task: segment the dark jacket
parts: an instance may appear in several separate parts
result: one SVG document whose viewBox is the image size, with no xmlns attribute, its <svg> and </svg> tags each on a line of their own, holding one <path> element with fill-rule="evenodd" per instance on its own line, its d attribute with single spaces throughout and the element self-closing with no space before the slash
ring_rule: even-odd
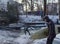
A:
<svg viewBox="0 0 60 44">
<path fill-rule="evenodd" d="M 47 23 L 48 29 L 49 36 L 56 36 L 55 30 L 55 26 L 54 22 L 50 19 L 49 18 L 47 15 L 44 19 L 45 19 Z"/>
<path fill-rule="evenodd" d="M 55 35 L 56 35 L 55 30 L 55 24 L 51 21 L 50 21 L 47 23 L 49 35 L 52 35 L 50 36 Z"/>
</svg>

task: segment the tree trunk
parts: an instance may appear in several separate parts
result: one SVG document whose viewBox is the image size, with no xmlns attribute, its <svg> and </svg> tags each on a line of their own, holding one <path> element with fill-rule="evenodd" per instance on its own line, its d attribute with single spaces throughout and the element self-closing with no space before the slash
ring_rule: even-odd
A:
<svg viewBox="0 0 60 44">
<path fill-rule="evenodd" d="M 47 0 L 44 0 L 44 15 L 43 16 L 47 15 L 46 14 L 46 4 Z"/>
<path fill-rule="evenodd" d="M 33 1 L 31 0 L 31 13 L 33 10 Z"/>
<path fill-rule="evenodd" d="M 58 1 L 59 3 L 59 21 L 60 19 L 60 0 Z"/>
</svg>

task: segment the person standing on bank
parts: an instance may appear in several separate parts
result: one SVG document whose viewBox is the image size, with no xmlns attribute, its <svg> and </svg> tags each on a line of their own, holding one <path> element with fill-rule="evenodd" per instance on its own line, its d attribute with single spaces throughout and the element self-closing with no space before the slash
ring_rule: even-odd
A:
<svg viewBox="0 0 60 44">
<path fill-rule="evenodd" d="M 47 22 L 48 30 L 48 36 L 46 44 L 52 44 L 54 39 L 56 36 L 55 30 L 55 26 L 54 22 L 50 19 L 48 18 L 50 17 L 46 16 L 42 19 Z"/>
</svg>

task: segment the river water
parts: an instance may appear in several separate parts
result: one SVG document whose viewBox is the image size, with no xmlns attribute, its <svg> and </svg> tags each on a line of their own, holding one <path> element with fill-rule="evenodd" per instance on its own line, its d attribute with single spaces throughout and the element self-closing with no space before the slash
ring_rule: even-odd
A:
<svg viewBox="0 0 60 44">
<path fill-rule="evenodd" d="M 23 32 L 22 30 L 22 32 L 14 30 L 15 31 L 5 30 L 0 29 L 0 44 L 45 44 L 46 42 L 46 38 L 42 39 L 40 39 L 34 40 L 30 38 L 32 36 L 27 34 L 25 35 Z M 59 44 L 60 42 L 60 34 L 57 36 L 56 37 L 54 40 L 53 44 Z M 31 31 L 31 33 L 34 33 L 36 31 Z"/>
<path fill-rule="evenodd" d="M 20 33 L 19 32 L 15 32 L 4 30 L 0 30 L 0 44 L 19 44 L 16 42 L 14 42 L 15 39 L 20 36 Z"/>
</svg>

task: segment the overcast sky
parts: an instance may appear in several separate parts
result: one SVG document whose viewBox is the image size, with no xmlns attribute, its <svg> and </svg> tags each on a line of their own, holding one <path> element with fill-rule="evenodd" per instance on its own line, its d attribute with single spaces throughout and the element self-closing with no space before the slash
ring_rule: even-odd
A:
<svg viewBox="0 0 60 44">
<path fill-rule="evenodd" d="M 47 2 L 50 2 L 51 3 L 53 1 L 54 3 L 58 2 L 58 0 L 47 0 Z M 15 0 L 18 1 L 20 4 L 22 0 Z M 34 0 L 34 1 L 37 1 L 37 0 Z M 39 2 L 40 0 L 38 0 Z M 42 1 L 42 0 L 41 0 Z"/>
</svg>

